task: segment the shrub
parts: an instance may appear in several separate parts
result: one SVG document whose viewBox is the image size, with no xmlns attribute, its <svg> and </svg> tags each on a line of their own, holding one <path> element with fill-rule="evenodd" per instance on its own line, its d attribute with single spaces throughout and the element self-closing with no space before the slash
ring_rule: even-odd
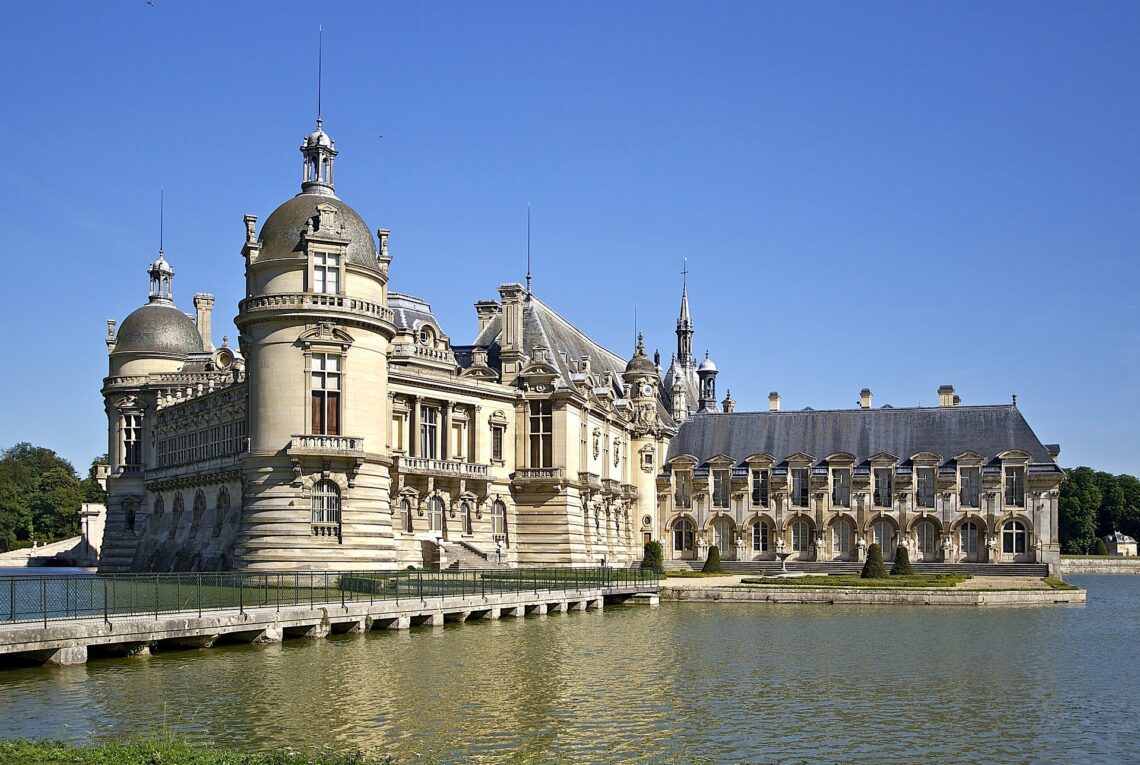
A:
<svg viewBox="0 0 1140 765">
<path fill-rule="evenodd" d="M 663 552 L 661 543 L 657 541 L 650 541 L 645 543 L 644 548 L 643 558 L 640 565 L 640 569 L 653 571 L 659 574 L 664 573 L 663 562 Z"/>
<path fill-rule="evenodd" d="M 709 548 L 707 558 L 702 568 L 702 573 L 722 573 L 723 569 L 721 564 L 719 547 L 714 545 Z"/>
<path fill-rule="evenodd" d="M 913 571 L 909 559 L 908 549 L 905 546 L 899 545 L 896 551 L 895 561 L 890 573 L 892 575 L 912 575 Z"/>
<path fill-rule="evenodd" d="M 1107 547 L 1105 543 L 1102 538 L 1097 538 L 1094 547 L 1094 554 L 1100 556 L 1107 556 L 1109 553 Z"/>
<path fill-rule="evenodd" d="M 861 573 L 861 578 L 868 579 L 877 579 L 886 578 L 888 575 L 885 568 L 880 546 L 877 544 L 873 544 L 868 548 L 866 561 Z"/>
</svg>

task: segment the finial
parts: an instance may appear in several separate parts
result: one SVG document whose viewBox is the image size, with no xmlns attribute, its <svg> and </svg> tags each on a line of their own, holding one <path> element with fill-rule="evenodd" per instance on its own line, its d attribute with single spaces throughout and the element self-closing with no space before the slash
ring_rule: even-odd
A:
<svg viewBox="0 0 1140 765">
<path fill-rule="evenodd" d="M 689 272 L 687 268 L 687 255 L 683 259 L 683 269 L 681 273 L 683 277 L 683 289 L 687 289 L 687 275 Z"/>
<path fill-rule="evenodd" d="M 164 233 L 164 186 L 160 186 L 160 239 L 159 256 L 161 259 L 163 255 Z"/>
<path fill-rule="evenodd" d="M 322 91 L 323 67 L 323 25 L 319 25 L 318 63 L 318 94 L 317 116 L 316 121 L 318 130 L 322 128 L 322 105 L 321 101 Z"/>
<path fill-rule="evenodd" d="M 708 350 L 706 348 L 705 357 L 707 359 L 709 359 L 710 355 Z"/>
<path fill-rule="evenodd" d="M 526 286 L 526 291 L 529 298 L 532 290 L 531 257 L 531 205 L 528 201 L 527 216 L 527 263 Z"/>
<path fill-rule="evenodd" d="M 228 347 L 228 336 L 224 335 L 223 338 L 222 345 L 223 349 Z"/>
<path fill-rule="evenodd" d="M 1011 405 L 1016 408 L 1017 404 L 1017 394 L 1012 394 L 1012 403 Z"/>
</svg>

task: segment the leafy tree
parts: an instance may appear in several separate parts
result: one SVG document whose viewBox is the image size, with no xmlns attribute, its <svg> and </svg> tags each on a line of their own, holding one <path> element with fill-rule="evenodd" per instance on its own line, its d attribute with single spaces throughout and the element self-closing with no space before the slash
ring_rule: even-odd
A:
<svg viewBox="0 0 1140 765">
<path fill-rule="evenodd" d="M 702 568 L 702 572 L 707 573 L 723 573 L 723 568 L 721 564 L 720 554 L 718 546 L 714 545 L 709 547 L 707 558 Z"/>
<path fill-rule="evenodd" d="M 49 449 L 22 442 L 0 452 L 0 552 L 27 544 L 32 539 L 47 542 L 79 534 L 79 518 L 77 512 L 83 501 L 101 501 L 102 495 L 80 481 L 72 465 Z M 88 496 L 100 498 L 87 500 Z"/>
<path fill-rule="evenodd" d="M 888 576 L 883 559 L 880 546 L 877 544 L 873 544 L 868 548 L 866 561 L 861 573 L 861 578 L 880 579 Z"/>
<path fill-rule="evenodd" d="M 1097 517 L 1102 500 L 1102 493 L 1095 472 L 1087 467 L 1079 467 L 1069 471 L 1066 478 L 1061 485 L 1059 504 L 1059 533 L 1063 552 L 1070 554 L 1086 554 L 1093 548 L 1097 535 Z"/>
<path fill-rule="evenodd" d="M 643 558 L 640 565 L 640 569 L 653 571 L 659 574 L 664 573 L 663 560 L 663 553 L 661 544 L 657 541 L 650 541 L 645 543 L 644 548 Z"/>
<path fill-rule="evenodd" d="M 896 550 L 895 561 L 890 572 L 891 575 L 910 575 L 914 573 L 910 563 L 908 550 L 905 546 L 899 545 Z"/>
</svg>

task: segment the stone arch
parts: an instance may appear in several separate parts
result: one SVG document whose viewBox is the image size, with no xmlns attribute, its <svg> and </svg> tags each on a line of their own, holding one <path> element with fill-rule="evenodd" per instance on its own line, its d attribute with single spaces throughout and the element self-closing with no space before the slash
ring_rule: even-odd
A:
<svg viewBox="0 0 1140 765">
<path fill-rule="evenodd" d="M 834 560 L 856 560 L 858 556 L 858 541 L 859 537 L 857 521 L 849 512 L 836 513 L 826 524 L 825 539 L 825 545 L 830 551 L 830 558 Z"/>
</svg>

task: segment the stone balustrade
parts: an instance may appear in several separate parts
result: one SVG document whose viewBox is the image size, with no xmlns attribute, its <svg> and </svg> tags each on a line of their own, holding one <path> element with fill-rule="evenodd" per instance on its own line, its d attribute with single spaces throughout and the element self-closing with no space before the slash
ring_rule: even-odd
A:
<svg viewBox="0 0 1140 765">
<path fill-rule="evenodd" d="M 257 296 L 244 299 L 239 304 L 239 311 L 243 313 L 279 310 L 304 310 L 323 311 L 332 310 L 367 314 L 386 322 L 393 322 L 394 312 L 386 306 L 350 296 L 315 293 L 283 293 Z"/>
<path fill-rule="evenodd" d="M 462 461 L 400 456 L 396 458 L 396 466 L 399 471 L 409 474 L 481 479 L 486 480 L 489 476 L 489 466 L 485 464 L 461 462 Z"/>
<path fill-rule="evenodd" d="M 334 435 L 292 435 L 289 450 L 351 452 L 364 452 L 364 441 L 363 437 Z"/>
</svg>

